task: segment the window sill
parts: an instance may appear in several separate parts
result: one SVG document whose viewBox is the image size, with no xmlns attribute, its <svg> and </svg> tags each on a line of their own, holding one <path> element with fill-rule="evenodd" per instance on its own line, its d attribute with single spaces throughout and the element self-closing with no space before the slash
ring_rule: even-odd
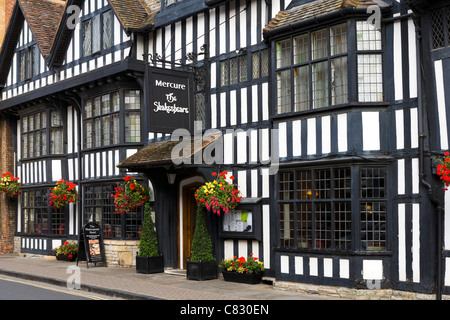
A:
<svg viewBox="0 0 450 320">
<path fill-rule="evenodd" d="M 59 154 L 54 154 L 38 156 L 26 158 L 21 158 L 17 160 L 20 162 L 30 162 L 42 160 L 49 159 L 64 159 L 66 158 L 66 154 L 61 153 Z"/>
<path fill-rule="evenodd" d="M 289 112 L 285 113 L 271 115 L 271 120 L 277 120 L 298 117 L 306 116 L 310 115 L 327 114 L 332 112 L 341 111 L 346 111 L 359 108 L 363 109 L 367 109 L 374 110 L 384 109 L 391 105 L 391 103 L 383 101 L 385 102 L 357 102 L 339 105 L 326 107 L 317 109 L 293 112 Z"/>
<path fill-rule="evenodd" d="M 111 149 L 130 148 L 139 148 L 144 146 L 144 142 L 129 142 L 131 143 L 126 143 L 116 144 L 104 146 L 95 147 L 87 148 L 83 148 L 80 153 L 89 153 L 107 150 Z"/>
</svg>

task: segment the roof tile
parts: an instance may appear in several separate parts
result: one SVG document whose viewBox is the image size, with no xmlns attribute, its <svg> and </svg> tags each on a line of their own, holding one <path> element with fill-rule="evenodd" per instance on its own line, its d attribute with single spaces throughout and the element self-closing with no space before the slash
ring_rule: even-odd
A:
<svg viewBox="0 0 450 320">
<path fill-rule="evenodd" d="M 43 55 L 45 56 L 49 54 L 61 19 L 64 12 L 65 1 L 37 0 L 18 0 L 19 4 L 40 49 Z"/>
<path fill-rule="evenodd" d="M 290 25 L 291 24 L 330 13 L 345 8 L 366 8 L 373 5 L 378 5 L 374 1 L 368 0 L 318 0 L 308 3 L 299 5 L 288 10 L 280 11 L 268 24 L 264 29 L 264 31 L 272 30 Z"/>
</svg>

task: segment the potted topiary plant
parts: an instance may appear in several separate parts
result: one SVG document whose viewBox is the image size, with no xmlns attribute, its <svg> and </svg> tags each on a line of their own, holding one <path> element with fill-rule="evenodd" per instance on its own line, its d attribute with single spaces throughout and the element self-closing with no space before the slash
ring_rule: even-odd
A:
<svg viewBox="0 0 450 320">
<path fill-rule="evenodd" d="M 144 207 L 144 218 L 142 230 L 139 245 L 139 250 L 136 256 L 136 272 L 145 274 L 156 273 L 164 272 L 163 256 L 159 254 L 159 248 L 158 243 L 157 234 L 155 230 L 153 220 L 151 216 L 151 208 L 150 203 L 146 200 Z"/>
<path fill-rule="evenodd" d="M 206 226 L 206 217 L 204 208 L 198 204 L 196 212 L 197 216 L 191 251 L 191 255 L 187 262 L 187 280 L 196 280 L 200 281 L 213 279 L 217 279 L 217 265 L 213 253 L 211 237 Z"/>
<path fill-rule="evenodd" d="M 121 213 L 121 214 L 133 212 L 139 207 L 144 206 L 144 216 L 142 230 L 140 238 L 139 249 L 136 255 L 136 272 L 147 274 L 164 272 L 163 256 L 159 254 L 159 249 L 157 235 L 151 215 L 150 197 L 151 191 L 149 187 L 139 184 L 135 179 L 130 176 L 124 177 L 124 183 L 121 185 L 117 185 L 115 194 L 110 195 L 114 198 L 116 213 Z"/>
</svg>

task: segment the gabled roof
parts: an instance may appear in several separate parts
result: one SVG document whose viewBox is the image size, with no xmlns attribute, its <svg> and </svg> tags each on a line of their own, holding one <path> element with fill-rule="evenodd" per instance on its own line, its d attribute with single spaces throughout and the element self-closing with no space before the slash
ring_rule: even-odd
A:
<svg viewBox="0 0 450 320">
<path fill-rule="evenodd" d="M 153 23 L 153 17 L 158 11 L 160 7 L 160 1 L 129 0 L 109 0 L 110 3 L 117 15 L 124 28 L 130 30 L 138 30 L 144 28 L 149 25 L 151 26 Z"/>
<path fill-rule="evenodd" d="M 73 34 L 73 27 L 71 30 L 67 25 L 67 21 L 73 14 L 73 10 L 68 10 L 69 6 L 73 5 L 81 7 L 85 0 L 17 0 L 14 6 L 0 53 L 0 85 L 5 83 L 16 47 L 23 25 L 24 20 L 27 21 L 41 52 L 50 68 L 58 66 L 64 58 L 68 46 Z M 161 0 L 108 0 L 120 22 L 127 32 L 136 31 L 147 31 L 153 26 L 154 20 L 154 16 L 159 12 Z"/>
<path fill-rule="evenodd" d="M 0 56 L 0 84 L 3 84 L 6 80 L 18 40 L 23 27 L 23 23 L 26 19 L 39 48 L 44 57 L 49 53 L 58 27 L 59 21 L 62 15 L 64 8 L 64 1 L 56 0 L 17 0 L 14 6 L 12 14 L 5 35 L 1 49 Z"/>
<path fill-rule="evenodd" d="M 126 32 L 132 32 L 147 31 L 152 28 L 154 21 L 154 16 L 159 12 L 160 6 L 160 0 L 108 0 L 115 13 Z M 72 37 L 73 29 L 68 28 L 67 23 L 68 19 L 73 15 L 73 11 L 65 9 L 59 25 L 53 46 L 49 55 L 46 59 L 49 67 L 58 66 L 61 64 L 68 46 Z M 67 0 L 66 5 L 66 9 L 73 5 L 81 7 L 85 0 Z"/>
<path fill-rule="evenodd" d="M 298 27 L 301 23 L 317 21 L 321 18 L 329 17 L 330 14 L 342 15 L 353 12 L 366 12 L 367 8 L 371 6 L 379 6 L 383 8 L 387 7 L 387 4 L 380 0 L 315 0 L 295 6 L 288 10 L 280 11 L 269 23 L 263 30 L 264 36 L 267 37 L 273 34 L 284 31 L 289 31 Z"/>
<path fill-rule="evenodd" d="M 20 6 L 27 22 L 41 51 L 41 52 L 44 57 L 49 54 L 51 49 L 56 32 L 65 7 L 65 1 L 45 0 L 17 0 Z"/>
</svg>

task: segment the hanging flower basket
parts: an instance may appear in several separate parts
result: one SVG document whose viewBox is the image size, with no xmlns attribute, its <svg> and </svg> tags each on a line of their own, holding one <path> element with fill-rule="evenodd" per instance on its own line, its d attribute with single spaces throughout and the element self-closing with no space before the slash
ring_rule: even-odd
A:
<svg viewBox="0 0 450 320">
<path fill-rule="evenodd" d="M 58 181 L 56 186 L 50 189 L 49 202 L 50 206 L 54 207 L 55 209 L 59 209 L 70 203 L 76 202 L 78 199 L 78 194 L 76 188 L 78 187 L 74 183 L 66 181 L 62 179 Z"/>
<path fill-rule="evenodd" d="M 115 189 L 116 193 L 111 195 L 114 199 L 116 213 L 128 213 L 133 211 L 143 205 L 150 197 L 150 189 L 148 186 L 144 186 L 136 182 L 136 180 L 129 176 L 124 178 L 124 184 L 120 185 L 118 184 Z"/>
<path fill-rule="evenodd" d="M 18 177 L 14 177 L 12 173 L 8 172 L 2 174 L 2 176 L 0 184 L 0 193 L 2 193 L 6 194 L 9 198 L 13 199 L 18 197 L 21 193 L 20 189 L 21 183 L 17 181 L 20 179 Z"/>
<path fill-rule="evenodd" d="M 446 191 L 450 185 L 450 154 L 449 152 L 445 152 L 443 158 L 434 158 L 434 159 L 437 164 L 437 175 L 441 177 L 440 178 L 443 183 L 443 190 Z"/>
<path fill-rule="evenodd" d="M 202 186 L 197 189 L 195 196 L 197 204 L 219 215 L 221 213 L 227 213 L 231 210 L 234 210 L 237 206 L 242 197 L 237 185 L 230 183 L 226 180 L 228 172 L 223 170 L 217 177 L 217 173 L 213 172 L 212 175 L 217 178 L 211 182 L 207 182 Z M 230 178 L 233 182 L 234 177 L 230 175 Z"/>
</svg>

